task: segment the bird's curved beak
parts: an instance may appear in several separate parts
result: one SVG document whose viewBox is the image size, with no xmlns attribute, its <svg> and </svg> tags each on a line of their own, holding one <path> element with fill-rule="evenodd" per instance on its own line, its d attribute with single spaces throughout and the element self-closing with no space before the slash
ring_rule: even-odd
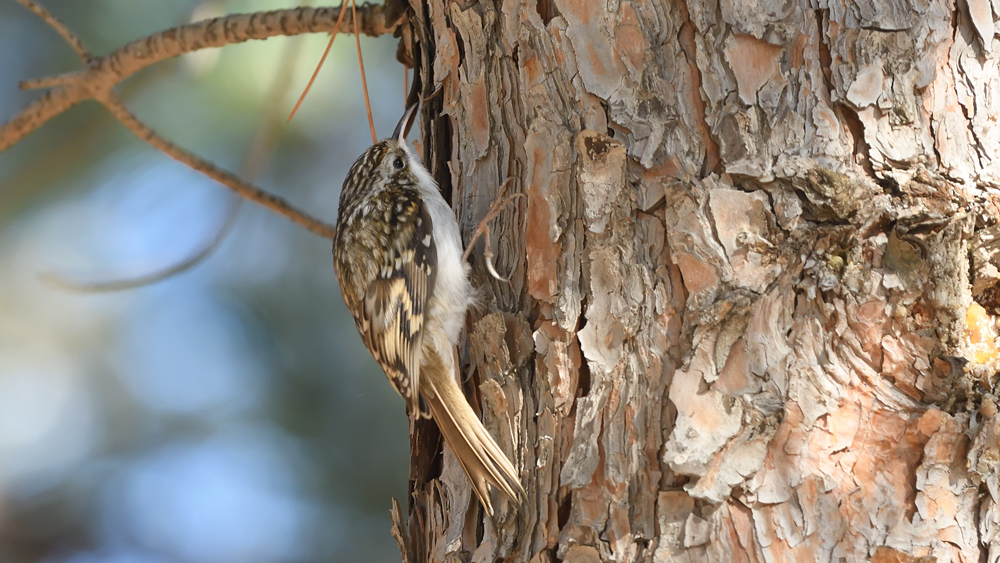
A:
<svg viewBox="0 0 1000 563">
<path fill-rule="evenodd" d="M 397 125 L 392 136 L 392 138 L 401 144 L 405 142 L 405 138 L 409 131 L 415 119 L 418 103 L 414 103 L 407 108 Z"/>
</svg>

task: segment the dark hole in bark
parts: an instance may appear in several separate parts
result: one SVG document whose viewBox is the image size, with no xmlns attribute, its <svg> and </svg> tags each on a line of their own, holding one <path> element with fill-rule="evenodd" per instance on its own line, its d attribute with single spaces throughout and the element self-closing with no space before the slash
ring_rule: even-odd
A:
<svg viewBox="0 0 1000 563">
<path fill-rule="evenodd" d="M 429 419 L 422 419 L 416 422 L 416 430 L 415 441 L 418 440 L 422 448 L 420 464 L 423 468 L 423 484 L 440 477 L 443 467 L 443 457 L 442 453 L 443 439 L 435 423 Z"/>
<path fill-rule="evenodd" d="M 976 302 L 978 303 L 991 314 L 994 315 L 1000 314 L 1000 287 L 993 285 L 984 290 L 980 295 L 976 297 Z"/>
<path fill-rule="evenodd" d="M 604 159 L 609 150 L 609 143 L 605 140 L 595 136 L 589 136 L 584 139 L 584 144 L 587 151 L 588 158 L 591 160 Z"/>
<path fill-rule="evenodd" d="M 558 528 L 561 530 L 567 524 L 571 508 L 572 492 L 567 492 L 565 496 L 560 503 L 558 509 L 557 518 Z"/>
<path fill-rule="evenodd" d="M 461 33 L 455 33 L 454 36 L 456 39 L 456 43 L 458 51 L 459 59 L 459 67 L 465 60 L 465 54 L 464 41 L 462 37 Z"/>
<path fill-rule="evenodd" d="M 650 540 L 643 538 L 639 538 L 635 540 L 635 542 L 638 548 L 638 552 L 640 556 L 647 550 L 649 549 L 650 544 Z"/>
<path fill-rule="evenodd" d="M 864 230 L 860 231 L 860 238 L 869 238 L 880 233 L 888 233 L 891 229 L 894 223 L 890 217 L 886 215 L 881 215 L 872 220 Z M 869 250 L 864 252 L 864 260 L 873 260 L 873 253 Z"/>
<path fill-rule="evenodd" d="M 819 60 L 825 83 L 828 90 L 832 90 L 832 72 L 831 68 L 832 58 L 828 45 L 823 36 L 824 30 L 823 22 L 824 16 L 824 10 L 816 9 L 815 14 L 817 23 L 818 33 L 820 37 L 819 46 Z"/>
<path fill-rule="evenodd" d="M 591 389 L 591 373 L 589 369 L 589 364 L 584 357 L 580 363 L 578 383 L 579 397 L 586 397 L 589 393 Z"/>
<path fill-rule="evenodd" d="M 605 121 L 607 122 L 608 126 L 606 134 L 610 137 L 614 138 L 616 135 L 614 129 L 614 125 L 612 120 L 610 117 L 610 106 L 607 101 L 602 98 L 600 101 L 601 108 L 604 113 Z"/>
<path fill-rule="evenodd" d="M 884 193 L 888 195 L 901 196 L 903 195 L 900 185 L 897 180 L 891 177 L 877 177 L 875 181 L 882 188 Z"/>
<path fill-rule="evenodd" d="M 536 5 L 536 9 L 544 24 L 548 25 L 553 18 L 559 15 L 558 9 L 557 8 L 552 0 L 537 0 Z"/>
<path fill-rule="evenodd" d="M 434 120 L 435 126 L 434 134 L 435 146 L 433 153 L 434 163 L 432 171 L 443 197 L 451 207 L 453 203 L 453 187 L 451 183 L 451 174 L 448 165 L 451 155 L 453 132 L 450 118 L 445 115 L 440 115 Z M 440 112 L 440 102 L 438 100 L 436 110 Z M 441 96 L 436 97 L 440 101 Z"/>
<path fill-rule="evenodd" d="M 481 517 L 477 514 L 475 535 L 476 539 L 476 545 L 481 544 L 483 540 L 485 532 L 485 519 Z M 482 509 L 480 507 L 476 509 Z"/>
<path fill-rule="evenodd" d="M 853 109 L 842 104 L 836 104 L 834 109 L 836 113 L 848 127 L 854 141 L 854 148 L 853 153 L 856 159 L 860 160 L 861 165 L 867 175 L 875 180 L 884 190 L 888 187 L 882 183 L 883 179 L 879 178 L 875 173 L 869 157 L 870 148 L 865 138 L 864 127 L 857 114 Z"/>
</svg>

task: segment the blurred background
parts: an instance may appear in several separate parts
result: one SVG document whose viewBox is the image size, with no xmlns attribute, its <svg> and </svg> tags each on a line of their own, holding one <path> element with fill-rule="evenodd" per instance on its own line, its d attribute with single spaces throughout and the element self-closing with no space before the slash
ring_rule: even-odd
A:
<svg viewBox="0 0 1000 563">
<path fill-rule="evenodd" d="M 184 259 L 211 239 L 225 218 L 232 196 L 226 189 L 146 146 L 91 101 L 49 122 L 0 157 L 0 563 L 243 563 L 399 560 L 388 518 L 391 496 L 405 503 L 408 462 L 407 422 L 403 404 L 363 346 L 343 305 L 332 269 L 331 243 L 250 202 L 243 205 L 231 233 L 213 255 L 193 270 L 145 288 L 109 294 L 78 294 L 49 286 L 39 276 L 47 271 L 90 282 L 139 275 Z M 324 49 L 328 35 L 278 38 L 196 53 L 155 65 L 117 88 L 129 108 L 164 136 L 235 172 L 261 120 L 274 111 L 286 116 Z M 352 35 L 340 35 L 312 91 L 292 123 L 279 127 L 279 139 L 256 183 L 333 224 L 342 181 L 351 163 L 370 143 Z M 295 1 L 40 0 L 99 56 L 145 34 L 213 15 L 296 6 Z M 0 121 L 5 121 L 41 93 L 19 91 L 16 81 L 79 69 L 75 55 L 52 30 L 12 0 L 0 0 Z M 387 136 L 404 108 L 403 68 L 395 60 L 396 39 L 362 39 L 377 130 Z M 286 101 L 277 107 L 266 102 L 288 41 L 302 41 Z"/>
</svg>

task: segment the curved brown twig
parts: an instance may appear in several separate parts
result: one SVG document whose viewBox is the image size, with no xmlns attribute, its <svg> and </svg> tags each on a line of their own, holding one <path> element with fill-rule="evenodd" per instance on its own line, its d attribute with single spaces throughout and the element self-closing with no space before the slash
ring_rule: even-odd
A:
<svg viewBox="0 0 1000 563">
<path fill-rule="evenodd" d="M 45 8 L 32 0 L 14 0 L 32 12 L 56 31 L 69 45 L 85 64 L 91 61 L 93 57 L 89 51 L 83 44 L 79 37 L 75 34 L 60 20 L 53 15 Z"/>
</svg>

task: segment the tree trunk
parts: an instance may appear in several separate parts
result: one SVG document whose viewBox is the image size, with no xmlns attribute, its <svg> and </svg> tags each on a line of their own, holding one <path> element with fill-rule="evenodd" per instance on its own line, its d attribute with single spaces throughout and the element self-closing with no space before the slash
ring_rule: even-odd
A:
<svg viewBox="0 0 1000 563">
<path fill-rule="evenodd" d="M 986 0 L 798 3 L 741 0 L 660 2 L 551 0 L 469 3 L 413 0 L 405 42 L 427 96 L 440 84 L 444 90 L 427 104 L 422 142 L 426 160 L 456 209 L 467 239 L 507 178 L 523 195 L 494 223 L 491 239 L 503 284 L 486 275 L 480 245 L 472 274 L 481 298 L 469 315 L 462 353 L 466 387 L 491 431 L 519 469 L 529 498 L 520 510 L 504 502 L 492 524 L 484 518 L 458 465 L 429 425 L 415 426 L 409 516 L 396 521 L 405 561 L 932 561 L 1000 562 L 999 420 L 994 400 L 998 359 L 992 316 L 1000 303 L 993 257 L 1000 179 L 1000 97 L 993 10 Z"/>
</svg>

